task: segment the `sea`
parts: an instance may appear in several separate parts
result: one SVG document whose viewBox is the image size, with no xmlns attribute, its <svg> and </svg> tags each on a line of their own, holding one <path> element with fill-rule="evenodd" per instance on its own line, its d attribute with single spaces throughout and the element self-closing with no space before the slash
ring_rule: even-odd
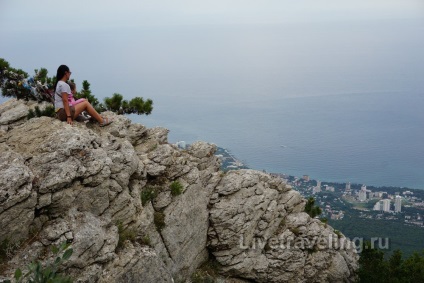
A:
<svg viewBox="0 0 424 283">
<path fill-rule="evenodd" d="M 50 31 L 2 31 L 2 43 L 0 57 L 6 59 L 13 67 L 24 69 L 30 74 L 34 68 L 46 67 L 53 76 L 58 65 L 67 63 L 78 86 L 84 80 L 90 81 L 93 94 L 101 98 L 120 92 L 127 100 L 137 95 L 154 100 L 154 109 L 151 115 L 127 115 L 133 122 L 152 127 L 160 126 L 169 129 L 169 143 L 184 141 L 189 144 L 199 140 L 214 143 L 228 150 L 249 168 L 298 176 L 307 175 L 316 180 L 342 183 L 347 182 L 376 186 L 389 186 L 424 189 L 424 57 L 421 52 L 424 48 L 424 23 L 410 20 L 368 22 L 238 26 L 156 26 L 121 29 L 70 31 L 59 47 L 45 41 L 53 35 Z"/>
<path fill-rule="evenodd" d="M 155 107 L 155 116 L 148 117 L 132 115 L 131 119 L 150 127 L 161 126 L 170 129 L 169 142 L 183 141 L 190 143 L 199 140 L 211 142 L 227 149 L 250 168 L 276 173 L 282 173 L 297 176 L 307 175 L 316 180 L 344 183 L 348 182 L 376 186 L 391 186 L 424 189 L 424 151 L 423 147 L 424 135 L 423 127 L 424 115 L 424 93 L 385 93 L 357 93 L 310 97 L 261 99 L 228 104 L 218 100 L 197 100 L 197 104 L 187 107 L 184 99 L 174 101 L 168 105 Z"/>
</svg>

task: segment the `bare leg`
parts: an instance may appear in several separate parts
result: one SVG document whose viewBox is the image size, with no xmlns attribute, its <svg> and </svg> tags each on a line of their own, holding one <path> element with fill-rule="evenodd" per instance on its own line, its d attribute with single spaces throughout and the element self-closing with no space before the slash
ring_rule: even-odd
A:
<svg viewBox="0 0 424 283">
<path fill-rule="evenodd" d="M 103 121 L 103 119 L 100 115 L 92 106 L 88 101 L 84 101 L 84 102 L 79 103 L 74 106 L 75 108 L 74 120 L 82 111 L 86 110 L 84 111 L 86 111 L 100 123 L 104 122 Z"/>
</svg>

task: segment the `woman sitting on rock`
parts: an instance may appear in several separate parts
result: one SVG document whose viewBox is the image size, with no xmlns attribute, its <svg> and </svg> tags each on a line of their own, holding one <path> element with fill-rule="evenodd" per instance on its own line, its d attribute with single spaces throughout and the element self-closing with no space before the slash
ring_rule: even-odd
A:
<svg viewBox="0 0 424 283">
<path fill-rule="evenodd" d="M 93 107 L 88 100 L 83 101 L 73 106 L 69 105 L 68 96 L 72 95 L 70 87 L 66 82 L 68 81 L 71 75 L 70 69 L 65 65 L 60 65 L 57 71 L 55 87 L 55 95 L 54 93 L 55 103 L 56 115 L 59 120 L 63 121 L 67 121 L 68 124 L 72 125 L 75 118 L 83 111 L 87 111 L 89 115 L 99 122 L 101 127 L 108 125 L 113 122 L 108 118 L 103 118 Z"/>
</svg>

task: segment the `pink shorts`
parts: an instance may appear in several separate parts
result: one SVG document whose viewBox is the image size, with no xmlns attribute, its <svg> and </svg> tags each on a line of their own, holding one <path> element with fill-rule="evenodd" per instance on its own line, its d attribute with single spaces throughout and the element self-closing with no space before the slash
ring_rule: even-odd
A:
<svg viewBox="0 0 424 283">
<path fill-rule="evenodd" d="M 75 105 L 85 101 L 87 100 L 84 98 L 80 98 L 82 99 L 79 99 L 73 102 L 69 102 L 70 107 L 71 106 L 75 106 Z"/>
</svg>

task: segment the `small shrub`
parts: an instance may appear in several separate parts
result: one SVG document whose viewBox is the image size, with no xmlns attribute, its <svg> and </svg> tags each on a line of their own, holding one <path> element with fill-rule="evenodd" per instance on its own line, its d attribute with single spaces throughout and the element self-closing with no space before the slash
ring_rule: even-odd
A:
<svg viewBox="0 0 424 283">
<path fill-rule="evenodd" d="M 319 248 L 316 246 L 312 246 L 314 247 L 309 247 L 307 250 L 308 254 L 312 254 L 319 251 Z"/>
<path fill-rule="evenodd" d="M 328 222 L 328 219 L 324 217 L 325 218 L 320 218 L 320 221 L 325 224 L 329 223 Z"/>
<path fill-rule="evenodd" d="M 119 238 L 117 248 L 120 249 L 124 247 L 124 243 L 128 240 L 131 241 L 135 241 L 136 237 L 136 232 L 132 229 L 126 229 L 124 228 L 122 223 L 121 222 L 117 224 L 118 228 L 118 232 Z"/>
<path fill-rule="evenodd" d="M 299 228 L 298 227 L 294 227 L 289 230 L 296 236 L 299 236 L 301 234 Z"/>
<path fill-rule="evenodd" d="M 156 143 L 155 143 L 151 145 L 150 144 L 149 151 L 153 151 L 157 149 L 158 148 L 158 144 Z"/>
<path fill-rule="evenodd" d="M 71 278 L 67 276 L 62 275 L 57 271 L 62 263 L 70 258 L 73 252 L 68 243 L 64 242 L 58 247 L 52 247 L 52 251 L 55 256 L 54 260 L 44 265 L 39 261 L 33 262 L 27 267 L 28 271 L 24 274 L 21 269 L 18 268 L 15 272 L 14 277 L 17 283 L 26 282 L 34 282 L 45 283 L 49 282 L 62 283 L 68 283 L 73 282 Z M 5 283 L 10 283 L 10 280 L 6 280 Z"/>
<path fill-rule="evenodd" d="M 4 262 L 7 258 L 7 248 L 8 250 L 9 241 L 10 240 L 7 239 L 3 240 L 0 244 L 0 264 Z"/>
<path fill-rule="evenodd" d="M 216 282 L 214 277 L 213 277 L 207 273 L 201 270 L 197 270 L 192 274 L 191 279 L 192 283 L 214 283 Z"/>
<path fill-rule="evenodd" d="M 219 273 L 218 272 L 220 266 L 218 262 L 214 259 L 210 259 L 203 264 L 193 273 L 191 277 L 191 281 L 194 283 L 212 283 L 216 282 L 216 278 L 217 278 Z"/>
<path fill-rule="evenodd" d="M 312 197 L 310 197 L 307 202 L 305 206 L 305 207 L 304 211 L 309 214 L 311 218 L 313 218 L 321 214 L 322 212 L 321 208 L 320 207 L 315 205 L 315 199 Z"/>
<path fill-rule="evenodd" d="M 147 235 L 146 235 L 142 237 L 139 242 L 142 245 L 146 245 L 152 247 L 151 241 L 149 236 Z"/>
<path fill-rule="evenodd" d="M 146 187 L 141 193 L 141 197 L 142 205 L 144 206 L 147 202 L 152 200 L 157 196 L 157 192 L 155 188 L 151 187 Z"/>
<path fill-rule="evenodd" d="M 342 238 L 343 236 L 343 234 L 338 230 L 334 230 L 334 233 L 339 237 L 337 238 Z"/>
<path fill-rule="evenodd" d="M 114 112 L 120 114 L 132 114 L 134 113 L 139 115 L 144 114 L 149 115 L 153 108 L 153 101 L 150 99 L 145 100 L 140 97 L 135 97 L 129 101 L 123 100 L 123 96 L 118 93 L 114 93 L 112 97 L 106 97 L 104 100 L 106 109 Z"/>
<path fill-rule="evenodd" d="M 182 193 L 183 189 L 183 187 L 181 183 L 177 181 L 173 181 L 175 182 L 172 182 L 170 186 L 171 192 L 172 195 L 175 196 L 180 195 Z"/>
<path fill-rule="evenodd" d="M 0 244 L 0 264 L 2 264 L 8 260 L 9 259 L 13 257 L 13 256 L 19 248 L 21 244 L 20 242 L 16 242 L 14 243 L 9 240 L 10 239 L 4 239 Z"/>
<path fill-rule="evenodd" d="M 29 231 L 30 238 L 23 240 L 12 242 L 7 238 L 1 242 L 0 243 L 0 274 L 2 274 L 5 270 L 7 266 L 7 261 L 11 259 L 17 252 L 20 249 L 22 249 L 34 242 L 38 237 L 40 230 L 35 228 L 36 227 L 32 226 Z"/>
<path fill-rule="evenodd" d="M 41 109 L 37 106 L 35 106 L 34 110 L 30 109 L 27 115 L 27 119 L 31 119 L 37 117 L 45 116 L 50 117 L 54 117 L 55 115 L 55 109 L 53 105 L 49 105 L 43 110 L 39 110 Z"/>
<path fill-rule="evenodd" d="M 36 115 L 34 111 L 35 110 L 30 109 L 27 115 L 27 118 L 28 120 L 36 117 Z"/>
<path fill-rule="evenodd" d="M 29 234 L 31 237 L 31 243 L 33 239 L 37 238 L 41 231 L 41 226 L 38 227 L 34 225 L 32 226 L 30 226 L 29 230 Z"/>
<path fill-rule="evenodd" d="M 7 262 L 9 258 L 8 255 L 9 245 L 9 241 L 10 240 L 6 239 L 1 242 L 0 243 L 0 274 L 3 274 L 4 270 L 5 272 L 7 268 Z"/>
<path fill-rule="evenodd" d="M 158 231 L 161 231 L 165 226 L 165 215 L 161 212 L 155 212 L 154 215 L 154 223 Z"/>
</svg>

